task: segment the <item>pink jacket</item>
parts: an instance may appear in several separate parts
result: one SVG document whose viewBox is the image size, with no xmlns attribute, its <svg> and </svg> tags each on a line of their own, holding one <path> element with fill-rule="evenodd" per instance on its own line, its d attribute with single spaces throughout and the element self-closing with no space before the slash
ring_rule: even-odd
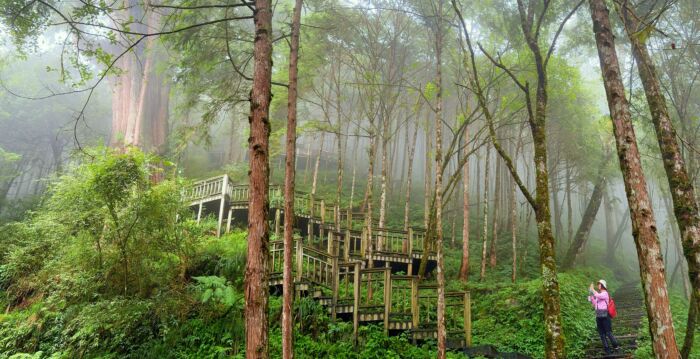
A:
<svg viewBox="0 0 700 359">
<path fill-rule="evenodd" d="M 607 311 L 608 307 L 609 295 L 607 291 L 602 291 L 599 293 L 593 290 L 588 299 L 593 305 L 594 309 L 602 311 L 603 310 Z"/>
</svg>

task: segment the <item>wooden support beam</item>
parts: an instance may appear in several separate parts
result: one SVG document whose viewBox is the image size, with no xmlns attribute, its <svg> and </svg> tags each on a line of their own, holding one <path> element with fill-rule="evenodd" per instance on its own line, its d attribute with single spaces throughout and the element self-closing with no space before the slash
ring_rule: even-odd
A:
<svg viewBox="0 0 700 359">
<path fill-rule="evenodd" d="M 220 238 L 223 221 L 224 216 L 225 204 L 226 200 L 225 195 L 222 195 L 220 201 L 220 202 L 217 225 L 217 230 L 216 234 L 218 238 L 219 236 Z"/>
<path fill-rule="evenodd" d="M 414 277 L 411 281 L 411 305 L 412 323 L 412 327 L 414 330 L 418 328 L 419 324 L 419 315 L 418 292 L 418 278 Z"/>
<path fill-rule="evenodd" d="M 409 226 L 407 235 L 408 237 L 408 244 L 407 253 L 409 260 L 408 264 L 407 273 L 409 275 L 413 275 L 413 258 L 412 254 L 413 248 L 413 229 Z"/>
<path fill-rule="evenodd" d="M 200 201 L 198 207 L 197 220 L 197 224 L 199 224 L 201 220 L 201 216 L 202 212 L 203 203 L 204 202 Z"/>
</svg>

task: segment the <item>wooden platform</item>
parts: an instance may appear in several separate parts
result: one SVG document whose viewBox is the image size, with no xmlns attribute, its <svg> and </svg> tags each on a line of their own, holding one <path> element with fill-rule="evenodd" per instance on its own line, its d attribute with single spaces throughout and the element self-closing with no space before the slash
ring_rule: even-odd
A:
<svg viewBox="0 0 700 359">
<path fill-rule="evenodd" d="M 407 231 L 363 225 L 364 219 L 361 215 L 298 191 L 295 195 L 295 213 L 297 228 L 303 237 L 295 242 L 293 257 L 293 273 L 296 295 L 312 297 L 327 309 L 332 319 L 352 320 L 356 342 L 359 324 L 364 323 L 383 324 L 385 332 L 409 332 L 414 342 L 437 338 L 437 332 L 434 320 L 437 304 L 437 287 L 433 284 L 420 282 L 416 272 L 427 247 L 428 268 L 434 268 L 436 259 L 435 250 L 426 240 L 426 230 L 419 227 L 411 227 Z M 249 190 L 247 186 L 232 185 L 226 175 L 196 182 L 185 191 L 185 196 L 197 214 L 198 221 L 206 214 L 215 214 L 218 219 L 217 236 L 222 233 L 224 222 L 229 232 L 235 211 L 247 212 Z M 448 330 L 451 343 L 463 346 L 471 344 L 471 300 L 469 292 L 446 292 L 446 309 L 450 318 Z M 270 254 L 269 285 L 274 292 L 281 294 L 283 257 L 283 241 L 271 241 L 269 247 Z M 282 191 L 280 187 L 271 186 L 269 195 L 271 210 L 270 220 L 277 238 L 281 238 L 281 228 L 283 224 Z"/>
</svg>

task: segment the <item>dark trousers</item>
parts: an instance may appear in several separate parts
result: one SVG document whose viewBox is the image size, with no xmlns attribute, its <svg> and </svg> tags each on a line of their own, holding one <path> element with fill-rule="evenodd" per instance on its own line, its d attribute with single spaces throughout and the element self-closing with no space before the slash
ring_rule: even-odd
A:
<svg viewBox="0 0 700 359">
<path fill-rule="evenodd" d="M 612 333 L 612 322 L 610 316 L 604 317 L 597 317 L 596 319 L 597 329 L 602 342 L 606 353 L 610 353 L 612 348 L 614 348 L 619 345 L 617 341 L 614 337 Z"/>
</svg>

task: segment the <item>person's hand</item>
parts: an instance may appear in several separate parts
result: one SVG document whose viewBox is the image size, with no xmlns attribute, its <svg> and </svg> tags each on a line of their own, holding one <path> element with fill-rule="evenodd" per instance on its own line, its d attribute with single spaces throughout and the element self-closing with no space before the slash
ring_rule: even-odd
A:
<svg viewBox="0 0 700 359">
<path fill-rule="evenodd" d="M 589 289 L 592 290 L 594 290 L 594 284 L 592 283 L 590 283 Z"/>
</svg>

